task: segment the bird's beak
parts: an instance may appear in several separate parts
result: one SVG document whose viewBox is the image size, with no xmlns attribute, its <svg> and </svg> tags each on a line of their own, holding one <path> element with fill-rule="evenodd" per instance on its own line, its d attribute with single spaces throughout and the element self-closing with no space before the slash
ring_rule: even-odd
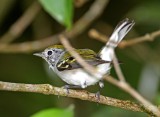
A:
<svg viewBox="0 0 160 117">
<path fill-rule="evenodd" d="M 44 58 L 43 57 L 43 53 L 41 52 L 39 53 L 34 53 L 33 55 L 40 57 Z"/>
</svg>

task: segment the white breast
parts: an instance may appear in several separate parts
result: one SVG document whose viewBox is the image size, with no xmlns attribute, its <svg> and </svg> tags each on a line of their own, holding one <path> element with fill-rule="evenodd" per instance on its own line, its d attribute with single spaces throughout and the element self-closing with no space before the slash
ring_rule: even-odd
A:
<svg viewBox="0 0 160 117">
<path fill-rule="evenodd" d="M 56 71 L 56 72 L 62 80 L 71 85 L 77 85 L 83 87 L 81 88 L 86 88 L 88 86 L 96 84 L 98 81 L 102 79 L 102 77 L 96 78 L 95 78 L 86 72 L 84 69 L 80 68 L 78 69 L 71 70 L 67 70 L 60 72 L 61 71 Z M 98 64 L 97 69 L 98 71 L 104 74 L 109 72 L 110 70 L 110 63 L 107 63 L 99 65 Z"/>
</svg>

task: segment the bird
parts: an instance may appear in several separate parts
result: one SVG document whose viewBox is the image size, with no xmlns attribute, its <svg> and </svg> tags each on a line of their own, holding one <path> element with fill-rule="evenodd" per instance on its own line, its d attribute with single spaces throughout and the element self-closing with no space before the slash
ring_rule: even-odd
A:
<svg viewBox="0 0 160 117">
<path fill-rule="evenodd" d="M 103 75 L 109 75 L 111 70 L 112 62 L 114 55 L 114 50 L 124 37 L 131 29 L 135 23 L 133 20 L 129 20 L 128 18 L 123 19 L 125 20 L 120 21 L 109 38 L 104 47 L 97 53 L 90 49 L 75 49 L 75 50 L 88 64 L 93 65 L 96 69 L 101 75 L 96 77 L 89 73 L 84 69 L 68 51 L 61 45 L 54 45 L 50 46 L 43 51 L 42 52 L 34 53 L 34 55 L 42 58 L 49 64 L 49 68 L 51 68 L 63 81 L 67 83 L 68 84 L 63 87 L 67 89 L 67 90 L 71 88 L 81 88 L 83 89 L 89 86 L 99 83 L 99 85 L 102 89 L 104 87 L 103 80 Z"/>
</svg>

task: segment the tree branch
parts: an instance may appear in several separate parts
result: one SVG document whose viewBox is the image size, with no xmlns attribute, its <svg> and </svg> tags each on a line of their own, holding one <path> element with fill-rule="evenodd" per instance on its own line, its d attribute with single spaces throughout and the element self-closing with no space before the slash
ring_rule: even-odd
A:
<svg viewBox="0 0 160 117">
<path fill-rule="evenodd" d="M 159 107 L 155 106 L 148 101 L 144 98 L 134 89 L 126 82 L 123 81 L 119 81 L 117 80 L 111 76 L 104 76 L 104 80 L 105 80 L 114 85 L 118 87 L 129 94 L 133 97 L 140 102 L 141 102 L 141 103 L 148 114 L 152 116 L 160 117 L 160 113 L 158 108 Z"/>
<path fill-rule="evenodd" d="M 124 48 L 129 46 L 133 46 L 133 45 L 147 41 L 153 41 L 158 37 L 160 36 L 160 30 L 159 30 L 146 34 L 143 36 L 138 37 L 127 40 L 122 42 L 119 46 L 120 48 Z"/>
<path fill-rule="evenodd" d="M 160 110 L 154 105 L 143 97 L 134 89 L 125 81 L 125 78 L 122 72 L 118 63 L 116 55 L 114 53 L 114 57 L 113 62 L 115 70 L 120 81 L 116 80 L 112 80 L 115 78 L 111 77 L 110 76 L 109 81 L 107 77 L 108 76 L 104 77 L 104 79 L 117 86 L 128 93 L 137 100 L 142 103 L 147 110 L 151 112 L 158 117 L 160 116 Z M 150 33 L 152 34 L 147 34 L 147 35 L 132 39 L 132 40 L 127 41 L 123 41 L 119 44 L 120 46 L 118 47 L 124 47 L 122 48 L 129 46 L 145 41 L 149 41 L 153 40 L 158 36 L 160 36 L 160 31 L 156 31 L 154 32 Z M 97 39 L 99 39 L 103 41 L 108 39 L 107 37 L 99 33 L 96 30 L 92 30 L 89 32 L 90 36 L 91 36 Z"/>
<path fill-rule="evenodd" d="M 116 72 L 120 81 L 125 82 L 125 78 L 122 72 L 121 71 L 118 61 L 118 60 L 116 56 L 115 51 L 114 53 L 113 57 L 114 56 L 113 60 L 113 64 Z"/>
<path fill-rule="evenodd" d="M 27 53 L 37 51 L 45 48 L 51 45 L 51 44 L 55 44 L 59 43 L 59 40 L 56 38 L 60 35 L 58 34 L 53 36 L 52 36 L 42 39 L 30 42 L 26 42 L 13 44 L 8 44 L 0 43 L 0 52 L 3 53 Z M 92 5 L 88 11 L 73 25 L 72 29 L 68 32 L 61 32 L 60 34 L 64 34 L 65 33 L 66 36 L 70 38 L 73 38 L 81 33 L 101 14 L 107 4 L 109 0 L 96 0 Z M 95 11 L 96 8 L 98 8 L 96 12 Z M 92 18 L 89 17 L 93 16 L 92 17 Z"/>
<path fill-rule="evenodd" d="M 160 116 L 160 112 L 159 109 L 146 99 L 142 96 L 134 89 L 125 81 L 125 78 L 120 67 L 115 54 L 114 52 L 114 57 L 113 62 L 115 70 L 120 81 L 116 83 L 120 84 L 118 85 L 117 86 L 122 89 L 128 93 L 133 97 L 144 105 L 144 107 L 153 113 L 158 116 Z"/>
<path fill-rule="evenodd" d="M 70 97 L 88 101 L 95 102 L 101 104 L 108 105 L 121 108 L 128 110 L 142 112 L 146 112 L 143 107 L 143 106 L 137 104 L 133 102 L 127 100 L 127 101 L 117 99 L 109 97 L 103 96 L 101 94 L 100 99 L 101 100 L 97 100 L 97 98 L 94 93 L 86 92 L 88 91 L 76 90 L 71 90 L 70 88 L 69 95 L 66 90 L 66 89 L 55 87 L 51 85 L 47 84 L 32 84 L 14 83 L 4 82 L 0 81 L 0 90 L 9 91 L 27 92 L 38 93 L 48 95 L 54 95 Z"/>
<path fill-rule="evenodd" d="M 145 109 L 150 115 L 154 115 L 158 117 L 160 116 L 160 112 L 158 108 L 154 105 L 144 98 L 135 90 L 125 81 L 125 77 L 124 77 L 117 60 L 116 56 L 114 55 L 113 63 L 115 67 L 116 72 L 120 81 L 116 80 L 112 77 L 110 77 L 109 82 L 112 83 L 128 93 L 137 100 L 141 103 L 142 103 Z M 87 72 L 94 76 L 95 76 L 96 72 L 97 73 L 96 69 L 84 61 L 81 56 L 74 51 L 73 47 L 69 44 L 68 40 L 64 36 L 60 36 L 60 39 L 62 43 L 64 46 L 77 61 Z M 108 81 L 108 76 L 104 75 L 106 76 L 101 76 Z"/>
<path fill-rule="evenodd" d="M 33 20 L 36 16 L 40 10 L 41 7 L 40 6 L 38 2 L 36 1 L 34 1 L 32 5 L 28 8 L 22 16 L 12 25 L 9 29 L 1 38 L 0 42 L 6 43 L 10 43 L 11 42 L 15 39 L 21 35 L 26 28 Z"/>
<path fill-rule="evenodd" d="M 74 37 L 80 34 L 91 25 L 91 23 L 101 15 L 103 11 L 106 7 L 109 2 L 109 0 L 95 0 L 95 1 L 89 9 L 83 16 L 84 17 L 79 18 L 81 19 L 77 21 L 74 25 L 71 31 L 69 32 L 67 32 L 67 37 L 70 38 Z"/>
<path fill-rule="evenodd" d="M 133 45 L 147 41 L 153 41 L 157 38 L 155 37 L 159 37 L 160 35 L 160 30 L 158 30 L 153 32 L 152 32 L 148 34 L 146 34 L 143 36 L 138 37 L 130 39 L 125 40 L 121 40 L 123 41 L 117 46 L 120 48 L 124 48 L 129 46 L 133 46 Z M 92 38 L 103 42 L 106 43 L 108 39 L 108 37 L 103 34 L 102 34 L 96 30 L 95 29 L 91 29 L 89 32 L 89 36 L 92 37 Z"/>
<path fill-rule="evenodd" d="M 66 38 L 62 35 L 61 34 L 59 38 L 60 40 L 60 41 L 66 49 L 69 53 L 70 52 L 71 55 L 76 59 L 78 63 L 81 63 L 81 66 L 89 73 L 91 74 L 89 75 L 93 75 L 95 78 L 97 74 L 98 76 L 98 73 L 96 69 L 92 66 L 86 63 L 83 58 L 79 55 L 71 45 L 68 40 L 67 38 Z"/>
<path fill-rule="evenodd" d="M 42 49 L 46 48 L 46 46 L 48 46 L 52 44 L 58 43 L 59 41 L 58 42 L 58 37 L 57 35 L 53 35 L 55 36 L 48 37 L 41 40 L 38 40 L 30 42 L 23 42 L 19 44 L 18 43 L 16 44 L 12 44 L 0 43 L 0 52 L 3 53 L 29 53 L 34 51 L 38 51 Z"/>
<path fill-rule="evenodd" d="M 124 101 L 112 98 L 101 96 L 100 97 L 100 101 L 98 102 L 98 101 L 94 94 L 88 92 L 75 90 L 71 90 L 69 95 L 68 96 L 65 90 L 65 89 L 60 88 L 51 86 L 52 85 L 44 84 L 40 85 L 26 84 L 14 83 L 0 82 L 0 90 L 17 91 L 27 92 L 31 92 L 47 94 L 52 94 L 57 95 L 66 96 L 74 98 L 79 98 L 79 99 L 91 101 L 100 103 L 103 104 L 110 105 L 126 109 L 136 111 L 142 111 L 158 117 L 160 116 L 160 112 L 159 112 L 158 108 L 145 99 L 128 84 L 125 80 L 124 76 L 122 74 L 121 79 L 117 72 L 118 78 L 119 76 L 120 81 L 117 80 L 112 77 L 104 76 L 105 79 L 109 82 L 117 86 L 131 95 L 136 99 L 144 105 L 142 106 L 138 105 L 134 103 L 128 101 Z M 0 46 L 0 52 L 3 52 L 8 53 L 6 52 L 15 53 L 25 53 L 34 51 L 42 49 L 50 45 L 51 44 L 55 44 L 59 42 L 58 39 L 59 35 L 52 36 L 44 39 L 31 42 L 25 42 L 18 44 L 6 44 L 12 41 L 22 33 L 26 26 L 30 24 L 35 15 L 31 14 L 33 15 L 29 21 L 25 23 L 23 22 L 23 18 L 18 20 L 21 23 L 15 23 L 15 25 L 11 26 L 11 28 L 8 33 L 5 34 L 9 36 L 4 35 L 1 41 L 6 43 L 1 43 Z M 79 21 L 77 21 L 71 31 L 60 33 L 65 35 L 68 38 L 72 38 L 78 35 L 84 31 L 92 22 L 94 20 L 100 15 L 107 4 L 109 0 L 96 0 L 90 8 Z M 158 36 L 160 36 L 160 31 L 156 31 L 149 34 L 126 41 L 122 41 L 122 43 L 120 43 L 119 47 L 122 48 L 129 46 L 146 41 L 150 41 L 155 39 Z M 84 65 L 83 62 L 83 58 L 82 61 L 78 61 L 86 70 L 89 68 L 88 72 L 95 71 L 94 67 L 91 66 L 84 62 Z M 105 37 L 101 34 L 99 34 L 98 38 L 100 41 L 103 36 L 103 42 L 107 39 L 105 35 Z M 71 51 L 71 52 L 75 57 L 79 58 L 80 57 L 73 52 L 75 51 Z M 70 48 L 70 49 L 66 46 L 65 46 L 67 50 L 73 49 L 69 44 Z M 16 30 L 15 35 L 13 35 L 13 29 Z M 115 69 L 121 70 L 115 65 Z M 22 29 L 19 28 L 19 26 L 22 26 Z M 114 64 L 118 64 L 115 61 Z M 65 45 L 62 40 L 61 40 L 64 45 Z"/>
</svg>

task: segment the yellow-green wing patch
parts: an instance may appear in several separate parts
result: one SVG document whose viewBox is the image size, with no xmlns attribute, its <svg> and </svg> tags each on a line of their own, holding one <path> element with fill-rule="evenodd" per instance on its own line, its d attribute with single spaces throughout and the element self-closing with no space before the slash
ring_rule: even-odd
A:
<svg viewBox="0 0 160 117">
<path fill-rule="evenodd" d="M 67 51 L 61 58 L 57 64 L 57 66 L 58 70 L 62 71 L 65 70 L 69 70 L 78 68 L 82 68 L 80 64 L 79 66 L 79 63 L 76 62 L 75 58 L 71 56 Z M 93 50 L 87 49 L 78 49 L 74 51 L 78 52 L 87 63 L 95 66 L 100 64 L 107 63 L 108 63 L 108 61 L 104 61 L 97 57 L 97 55 Z"/>
</svg>

